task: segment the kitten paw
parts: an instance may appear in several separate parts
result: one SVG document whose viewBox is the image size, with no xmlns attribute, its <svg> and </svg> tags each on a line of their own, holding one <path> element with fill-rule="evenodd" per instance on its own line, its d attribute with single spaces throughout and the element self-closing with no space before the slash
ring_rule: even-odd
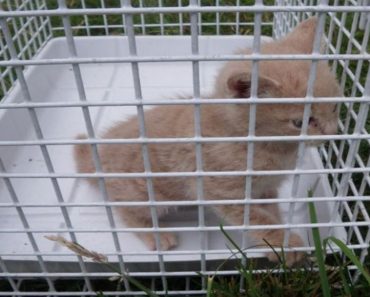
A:
<svg viewBox="0 0 370 297">
<path fill-rule="evenodd" d="M 297 263 L 301 262 L 305 257 L 305 253 L 304 252 L 296 251 L 286 252 L 285 250 L 284 254 L 285 262 L 286 266 L 290 267 Z M 305 245 L 300 237 L 300 236 L 294 233 L 291 233 L 289 240 L 289 247 L 301 247 Z M 275 262 L 279 262 L 279 261 L 279 255 L 281 260 L 283 258 L 280 252 L 278 256 L 275 252 L 269 252 L 268 254 L 267 252 L 267 257 L 270 261 Z"/>
<path fill-rule="evenodd" d="M 160 238 L 161 250 L 168 250 L 177 246 L 178 242 L 177 241 L 176 235 L 172 233 L 160 233 Z M 150 250 L 156 250 L 156 242 L 155 235 L 153 234 L 145 234 L 141 235 L 141 236 L 143 240 L 146 244 Z"/>
<path fill-rule="evenodd" d="M 287 267 L 291 267 L 295 264 L 301 262 L 305 257 L 305 253 L 303 252 L 294 251 L 290 252 L 285 252 L 284 256 L 285 260 L 285 264 Z M 277 263 L 281 261 L 279 260 L 282 259 L 281 253 L 278 253 L 280 257 L 281 258 L 279 259 L 278 255 L 274 252 L 269 252 L 268 254 L 267 252 L 267 257 L 269 260 L 269 261 Z"/>
</svg>

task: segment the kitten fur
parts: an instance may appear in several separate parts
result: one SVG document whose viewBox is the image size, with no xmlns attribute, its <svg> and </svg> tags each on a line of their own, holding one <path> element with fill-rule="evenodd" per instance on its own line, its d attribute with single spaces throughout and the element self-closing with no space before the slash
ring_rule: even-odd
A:
<svg viewBox="0 0 370 297">
<path fill-rule="evenodd" d="M 305 97 L 311 61 L 259 61 L 258 97 Z M 225 137 L 246 136 L 248 132 L 249 106 L 245 104 L 211 105 L 201 105 L 201 134 L 205 137 Z M 157 107 L 145 112 L 145 124 L 147 136 L 151 138 L 194 137 L 194 107 L 189 105 Z M 300 135 L 300 129 L 293 124 L 303 118 L 304 104 L 257 104 L 255 135 L 260 136 Z M 152 172 L 192 172 L 196 171 L 195 145 L 187 143 L 149 144 L 148 149 Z M 247 143 L 204 143 L 202 147 L 203 171 L 245 171 L 247 164 L 246 157 Z M 232 61 L 226 63 L 216 78 L 214 91 L 209 98 L 250 98 L 251 61 Z M 253 170 L 286 170 L 295 168 L 298 142 L 255 142 Z M 131 173 L 144 171 L 141 146 L 136 144 L 120 145 L 98 145 L 98 151 L 103 171 L 108 173 L 119 172 Z M 261 49 L 262 54 L 311 54 L 317 22 L 317 18 L 310 18 L 300 24 L 283 39 L 262 44 Z M 162 177 L 152 179 L 156 201 L 181 200 L 197 200 L 196 177 Z M 245 194 L 245 177 L 212 176 L 203 178 L 204 200 L 244 199 Z M 126 179 L 106 178 L 105 183 L 110 199 L 117 201 L 148 201 L 147 185 L 144 178 Z M 338 112 L 335 104 L 330 103 L 312 104 L 308 134 L 313 135 L 336 134 Z M 341 96 L 340 88 L 326 61 L 319 61 L 317 67 L 313 93 L 315 97 L 330 97 Z M 277 189 L 285 176 L 254 176 L 252 180 L 252 198 L 277 198 Z M 250 205 L 250 225 L 271 224 L 279 224 L 281 220 L 277 204 Z M 152 227 L 151 213 L 149 207 L 118 207 L 125 224 L 130 227 Z M 127 139 L 140 137 L 137 116 L 114 125 L 101 137 L 108 139 Z M 244 215 L 244 205 L 220 205 L 212 207 L 215 212 L 228 223 L 235 225 L 243 225 Z M 75 145 L 74 155 L 79 173 L 92 173 L 96 171 L 92 161 L 91 145 Z M 264 239 L 273 246 L 281 247 L 283 243 L 284 230 L 265 230 L 251 231 L 247 233 L 259 244 L 265 244 Z M 160 233 L 160 249 L 166 250 L 176 246 L 178 242 L 174 233 Z M 151 250 L 156 248 L 154 233 L 140 233 L 140 237 Z M 291 265 L 303 258 L 304 254 L 300 252 L 291 252 L 286 255 L 287 264 Z M 292 247 L 304 246 L 299 234 L 291 233 L 288 245 Z M 165 206 L 156 208 L 160 219 L 172 209 Z M 272 251 L 266 255 L 274 262 L 278 259 Z M 88 179 L 92 184 L 97 185 L 97 179 Z M 240 52 L 249 55 L 251 50 L 247 49 Z M 87 138 L 83 134 L 80 139 Z"/>
</svg>

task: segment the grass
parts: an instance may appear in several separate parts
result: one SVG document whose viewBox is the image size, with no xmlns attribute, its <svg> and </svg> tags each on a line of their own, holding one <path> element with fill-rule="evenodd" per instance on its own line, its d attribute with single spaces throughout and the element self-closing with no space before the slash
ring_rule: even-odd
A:
<svg viewBox="0 0 370 297">
<path fill-rule="evenodd" d="M 240 262 L 238 268 L 241 275 L 232 277 L 223 277 L 215 275 L 208 279 L 208 296 L 221 297 L 263 296 L 367 296 L 370 289 L 365 268 L 356 261 L 357 257 L 340 242 L 333 238 L 324 241 L 325 248 L 328 243 L 335 243 L 342 251 L 362 272 L 362 276 L 357 283 L 352 283 L 349 272 L 347 268 L 348 260 L 343 260 L 342 255 L 335 254 L 325 258 L 324 251 L 317 230 L 313 228 L 316 248 L 315 262 L 298 270 L 288 268 L 283 265 L 269 269 L 262 273 L 254 273 L 255 263 L 247 259 L 248 266 L 242 266 Z M 160 24 L 161 15 L 149 14 L 144 16 L 134 15 L 135 34 L 158 35 L 167 35 L 190 34 L 189 14 L 162 14 L 164 23 L 169 25 L 161 29 Z M 236 33 L 248 35 L 253 34 L 253 14 L 244 13 L 239 15 L 240 27 L 236 26 L 236 13 L 222 13 L 218 15 L 210 13 L 205 13 L 200 17 L 203 24 L 201 33 L 205 35 L 215 35 L 219 29 L 219 34 L 226 35 L 231 35 Z M 98 35 L 120 35 L 125 33 L 121 15 L 109 16 L 105 19 L 101 16 L 90 16 L 86 17 L 79 15 L 70 18 L 75 36 Z M 59 291 L 83 291 L 84 280 L 65 280 L 61 279 L 54 282 Z M 47 291 L 48 287 L 44 280 L 24 280 L 21 284 L 20 291 Z M 96 291 L 116 290 L 116 284 L 105 279 L 93 279 L 92 282 Z M 360 142 L 359 153 L 360 159 L 366 162 L 369 157 L 370 146 L 367 139 Z M 345 83 L 345 96 L 361 96 L 358 88 L 353 89 L 353 81 L 347 76 Z M 53 37 L 64 36 L 61 17 L 52 17 L 51 21 L 54 28 L 61 28 L 53 31 Z M 175 278 L 168 278 L 170 289 L 177 290 L 184 288 L 183 279 Z M 365 176 L 361 173 L 357 173 L 350 176 L 358 190 Z M 364 61 L 359 81 L 364 85 L 370 61 Z M 6 89 L 0 88 L 0 100 L 11 87 L 11 80 L 7 75 L 3 80 Z M 67 0 L 67 6 L 71 8 L 82 8 L 82 1 Z M 100 0 L 85 0 L 86 7 L 91 8 L 100 7 Z M 342 104 L 341 109 L 341 119 L 352 116 L 348 113 L 350 106 Z M 343 37 L 340 49 L 340 53 L 345 53 L 350 41 L 347 37 Z M 191 279 L 192 288 L 201 289 L 201 277 L 195 277 Z M 263 35 L 272 36 L 272 25 L 264 25 L 261 29 Z M 120 7 L 120 0 L 106 0 L 106 7 Z M 345 26 L 350 30 L 353 20 L 353 14 L 347 13 Z M 0 281 L 0 291 L 11 291 L 8 281 Z M 154 7 L 158 5 L 158 0 L 144 0 L 145 6 Z M 264 22 L 271 22 L 274 15 L 265 12 L 262 16 Z M 46 1 L 49 9 L 57 9 L 57 0 Z M 220 0 L 219 5 L 235 5 L 236 0 Z M 364 38 L 363 31 L 358 30 L 355 35 L 355 39 L 361 42 Z M 355 71 L 359 61 L 351 61 L 348 66 L 351 71 Z M 178 1 L 170 0 L 163 0 L 163 6 L 173 6 Z M 216 2 L 211 0 L 202 0 L 201 5 L 206 6 L 212 6 Z M 149 287 L 152 279 L 140 279 L 140 283 Z M 348 133 L 352 133 L 356 122 L 352 117 Z M 240 0 L 241 5 L 253 5 L 255 1 L 245 0 Z M 335 30 L 332 41 L 335 44 L 339 36 L 339 31 Z M 25 30 L 23 39 L 32 37 L 31 31 Z M 346 143 L 342 159 L 346 159 L 349 143 Z M 337 74 L 340 78 L 343 73 L 343 67 L 338 65 Z M 368 118 L 364 129 L 370 132 L 370 116 Z M 152 24 L 144 29 L 140 24 L 142 16 L 146 24 Z M 353 111 L 357 114 L 361 104 L 353 104 Z M 240 292 L 240 280 L 244 280 L 245 292 Z M 220 21 L 220 27 L 210 24 L 215 21 L 218 16 Z M 370 195 L 370 186 L 365 186 L 364 195 Z M 177 24 L 181 18 L 184 24 L 182 31 Z M 105 20 L 109 24 L 108 33 L 103 27 Z M 334 156 L 330 161 L 334 166 L 337 160 Z M 315 221 L 313 210 L 311 206 L 311 220 Z M 264 1 L 264 5 L 270 5 L 275 1 Z M 133 0 L 133 6 L 139 6 L 139 1 Z M 183 0 L 182 5 L 187 6 L 189 1 Z M 16 50 L 20 53 L 21 47 L 16 44 Z M 358 53 L 358 49 L 352 49 L 351 53 Z M 245 253 L 239 249 L 239 257 Z M 20 19 L 16 19 L 16 25 L 19 26 Z M 14 69 L 10 69 L 13 76 L 15 77 Z M 0 71 L 4 72 L 6 67 L 1 67 Z M 354 195 L 350 188 L 348 195 Z M 10 29 L 14 34 L 14 29 L 11 24 Z M 282 273 L 277 273 L 277 269 L 282 269 Z M 87 21 L 91 29 L 87 29 Z M 354 207 L 355 203 L 351 203 L 350 207 Z M 360 230 L 366 232 L 367 228 Z M 360 166 L 356 161 L 355 166 Z M 368 267 L 370 262 L 365 262 Z M 159 279 L 154 283 L 160 283 Z M 367 202 L 367 209 L 370 209 Z M 364 219 L 359 216 L 359 220 Z"/>
<path fill-rule="evenodd" d="M 318 228 L 312 227 L 312 233 L 315 245 L 315 250 L 311 261 L 307 261 L 303 267 L 291 268 L 285 265 L 283 253 L 280 263 L 275 267 L 266 269 L 263 273 L 256 272 L 257 267 L 252 259 L 248 259 L 247 255 L 220 226 L 221 231 L 231 246 L 237 252 L 232 254 L 237 260 L 236 268 L 239 272 L 239 277 L 222 277 L 217 275 L 217 271 L 222 270 L 224 265 L 228 264 L 229 258 L 221 263 L 216 270 L 216 274 L 209 276 L 200 276 L 207 279 L 206 292 L 206 297 L 246 297 L 279 296 L 288 297 L 315 296 L 319 297 L 354 296 L 365 296 L 370 288 L 370 275 L 368 271 L 361 263 L 355 254 L 341 241 L 333 237 L 321 240 Z M 48 239 L 55 241 L 79 255 L 92 260 L 105 266 L 117 275 L 110 278 L 101 291 L 102 280 L 95 281 L 94 285 L 98 296 L 105 296 L 103 291 L 113 291 L 121 288 L 121 284 L 125 279 L 132 285 L 132 289 L 140 291 L 151 297 L 167 296 L 166 292 L 160 295 L 154 290 L 149 288 L 150 284 L 145 280 L 137 280 L 109 263 L 104 255 L 87 249 L 77 243 L 71 242 L 59 236 L 49 236 Z M 359 279 L 355 284 L 352 280 L 351 274 L 347 268 L 348 264 L 354 264 L 361 274 Z M 327 257 L 326 252 L 328 246 L 333 243 L 340 249 L 341 253 L 347 257 L 346 259 L 337 253 Z M 311 201 L 309 205 L 311 223 L 317 223 L 317 218 L 315 206 Z M 81 286 L 81 281 L 75 281 L 66 286 L 72 290 L 72 286 Z M 42 290 L 41 284 L 36 283 L 36 290 Z M 193 291 L 201 288 L 199 284 L 192 287 Z M 169 284 L 170 289 L 176 289 L 173 285 Z M 242 282 L 245 289 L 240 290 Z M 245 260 L 246 265 L 243 265 L 241 259 Z"/>
<path fill-rule="evenodd" d="M 322 242 L 320 236 L 319 228 L 315 227 L 312 227 L 312 230 L 314 242 L 316 258 L 319 269 L 320 280 L 322 291 L 324 297 L 330 297 L 331 295 L 328 277 L 326 270 L 325 263 L 324 252 L 322 246 Z M 313 223 L 318 223 L 316 211 L 313 203 L 309 201 L 309 211 L 312 224 Z M 313 194 L 308 196 L 313 197 Z"/>
</svg>

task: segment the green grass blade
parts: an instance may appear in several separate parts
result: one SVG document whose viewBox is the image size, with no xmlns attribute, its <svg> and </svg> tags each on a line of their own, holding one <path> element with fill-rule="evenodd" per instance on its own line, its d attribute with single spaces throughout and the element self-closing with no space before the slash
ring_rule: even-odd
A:
<svg viewBox="0 0 370 297">
<path fill-rule="evenodd" d="M 282 253 L 280 256 L 279 252 L 277 252 L 273 246 L 265 239 L 262 240 L 266 243 L 266 245 L 270 247 L 273 252 L 277 257 L 280 264 L 285 266 L 284 263 L 285 262 L 283 249 L 282 247 Z"/>
<path fill-rule="evenodd" d="M 338 257 L 335 252 L 329 244 L 329 246 L 333 255 L 338 268 L 339 274 L 342 281 L 343 286 L 345 294 L 345 296 L 351 296 L 353 295 L 351 289 L 353 284 L 348 282 L 348 278 L 346 278 L 345 273 L 349 274 L 348 273 L 348 271 L 343 263 Z M 325 239 L 323 244 L 324 246 L 325 251 L 326 249 L 326 244 L 328 239 Z"/>
<path fill-rule="evenodd" d="M 358 257 L 356 256 L 352 250 L 347 247 L 345 243 L 340 240 L 332 236 L 327 238 L 324 242 L 325 246 L 328 244 L 328 241 L 331 241 L 337 245 L 341 250 L 351 261 L 359 270 L 362 274 L 370 286 L 370 275 L 369 273 L 362 264 Z"/>
<path fill-rule="evenodd" d="M 233 247 L 234 245 L 234 248 L 238 250 L 238 251 L 241 255 L 245 261 L 247 261 L 247 257 L 240 247 L 236 244 L 234 240 L 229 236 L 225 230 L 224 231 L 223 225 L 220 225 L 220 229 L 223 234 L 232 245 Z"/>
<path fill-rule="evenodd" d="M 210 297 L 212 296 L 213 283 L 214 277 L 208 277 L 207 280 L 207 295 L 205 296 Z"/>
<path fill-rule="evenodd" d="M 330 287 L 326 270 L 324 259 L 324 255 L 321 243 L 321 240 L 319 231 L 318 227 L 312 227 L 312 232 L 315 248 L 315 254 L 318 262 L 320 279 L 322 292 L 324 297 L 330 297 L 331 295 Z M 309 202 L 308 204 L 311 223 L 317 223 L 317 216 L 315 208 L 313 202 Z"/>
<path fill-rule="evenodd" d="M 258 291 L 259 291 L 256 285 L 256 281 L 253 278 L 253 267 L 251 262 L 249 265 L 248 271 L 245 271 L 244 276 L 246 280 L 247 284 L 246 292 L 250 293 L 248 295 L 252 297 L 259 297 L 260 295 Z"/>
<path fill-rule="evenodd" d="M 118 273 L 121 277 L 127 279 L 127 281 L 133 285 L 140 290 L 144 291 L 147 295 L 147 296 L 154 297 L 158 297 L 158 295 L 153 292 L 149 289 L 147 288 L 134 278 L 132 277 L 127 273 L 122 272 L 115 267 L 116 266 L 109 264 L 111 263 L 105 262 L 107 263 L 100 263 L 103 265 Z"/>
<path fill-rule="evenodd" d="M 243 274 L 246 280 L 248 288 L 247 290 L 249 294 L 249 296 L 255 297 L 259 297 L 258 291 L 255 285 L 255 283 L 253 279 L 252 267 L 250 267 L 249 270 L 245 269 Z M 224 229 L 222 223 L 220 226 L 221 231 L 223 234 L 235 249 L 240 253 L 244 260 L 248 263 L 247 261 L 248 259 L 246 255 L 243 251 L 234 240 L 230 237 Z"/>
</svg>

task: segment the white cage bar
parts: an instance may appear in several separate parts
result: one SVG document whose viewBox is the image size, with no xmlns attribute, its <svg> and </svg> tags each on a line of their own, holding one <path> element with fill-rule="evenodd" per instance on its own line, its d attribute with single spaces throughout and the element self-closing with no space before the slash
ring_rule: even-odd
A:
<svg viewBox="0 0 370 297">
<path fill-rule="evenodd" d="M 140 280 L 151 278 L 151 288 L 159 294 L 178 296 L 202 295 L 206 292 L 206 278 L 198 275 L 239 275 L 232 264 L 217 271 L 217 265 L 237 250 L 228 250 L 219 227 L 207 210 L 213 205 L 241 205 L 244 209 L 244 223 L 239 226 L 223 226 L 251 258 L 259 258 L 271 249 L 264 247 L 252 247 L 247 236 L 250 230 L 284 229 L 287 244 L 292 229 L 309 234 L 313 225 L 308 221 L 297 221 L 296 216 L 303 216 L 296 207 L 312 201 L 326 209 L 316 225 L 323 234 L 338 236 L 365 261 L 370 244 L 370 176 L 370 140 L 369 131 L 370 75 L 369 64 L 370 6 L 367 0 L 322 1 L 292 0 L 260 1 L 236 0 L 189 0 L 167 1 L 119 0 L 113 1 L 23 0 L 0 0 L 0 240 L 6 244 L 0 246 L 0 296 L 88 296 L 96 294 L 96 281 L 114 276 L 99 265 L 47 241 L 43 235 L 62 235 L 89 248 L 104 253 L 117 268 Z M 266 60 L 312 60 L 306 98 L 257 98 L 259 63 Z M 201 132 L 201 109 L 204 105 L 236 103 L 250 105 L 248 135 L 244 137 L 204 137 Z M 147 107 L 181 104 L 194 107 L 194 137 L 152 138 L 147 136 L 145 119 Z M 255 136 L 255 124 L 258 105 L 265 104 L 300 103 L 305 105 L 301 133 L 297 136 Z M 210 91 L 212 79 L 221 62 L 232 61 L 252 61 L 251 97 L 247 99 L 201 98 Z M 298 24 L 314 14 L 319 18 L 312 54 L 283 55 L 262 54 L 259 49 L 264 41 L 283 37 Z M 257 142 L 294 141 L 299 142 L 296 168 L 289 170 L 259 171 L 253 169 L 254 147 Z M 152 144 L 194 144 L 196 170 L 191 172 L 153 172 L 148 148 Z M 246 170 L 234 171 L 205 171 L 201 152 L 204 145 L 213 143 L 247 143 Z M 140 144 L 144 172 L 103 172 L 97 147 L 103 144 Z M 339 135 L 307 135 L 312 103 L 337 102 L 340 106 Z M 159 177 L 196 178 L 196 198 L 190 201 L 157 201 L 152 181 Z M 244 199 L 205 200 L 203 190 L 204 177 L 244 177 L 246 182 Z M 146 180 L 148 201 L 110 201 L 104 180 L 110 178 L 142 178 Z M 313 89 L 318 63 L 321 59 L 329 61 L 343 91 L 343 97 L 314 98 Z M 97 136 L 111 123 L 120 118 L 120 113 L 126 116 L 137 116 L 140 129 L 140 137 L 128 139 L 102 139 Z M 117 206 L 147 206 L 150 210 L 153 228 L 130 228 L 121 223 L 114 213 Z M 284 175 L 287 179 L 277 198 L 251 199 L 253 176 Z M 251 205 L 279 203 L 287 218 L 279 224 L 251 225 L 249 214 Z M 78 144 L 90 144 L 96 173 L 77 173 L 71 158 L 71 149 Z M 164 206 L 185 209 L 183 217 L 170 216 L 169 225 L 165 227 L 159 225 L 157 209 Z M 160 233 L 172 231 L 180 235 L 180 245 L 174 249 L 161 251 Z M 142 246 L 131 234 L 150 231 L 155 234 L 156 250 L 151 251 Z M 106 296 L 136 296 L 144 293 L 133 289 L 125 278 L 122 288 L 103 291 Z M 65 290 L 61 284 L 70 279 L 80 280 L 80 290 Z M 35 279 L 44 284 L 44 288 L 36 292 L 27 292 L 27 283 Z M 317 149 L 306 150 L 306 142 L 312 140 L 329 140 Z M 314 248 L 308 235 L 305 246 L 283 250 L 312 252 Z M 82 179 L 98 178 L 99 191 L 93 192 Z M 249 56 L 233 52 L 246 44 L 254 51 Z M 186 100 L 176 97 L 177 92 L 186 92 L 191 99 Z M 76 140 L 76 134 L 85 132 L 89 138 Z M 308 192 L 313 185 L 317 186 L 314 197 L 309 197 Z M 256 273 L 263 272 L 265 263 L 262 259 Z M 325 44 L 325 52 L 320 50 L 322 38 Z M 193 279 L 199 282 L 199 286 L 192 286 Z"/>
</svg>

